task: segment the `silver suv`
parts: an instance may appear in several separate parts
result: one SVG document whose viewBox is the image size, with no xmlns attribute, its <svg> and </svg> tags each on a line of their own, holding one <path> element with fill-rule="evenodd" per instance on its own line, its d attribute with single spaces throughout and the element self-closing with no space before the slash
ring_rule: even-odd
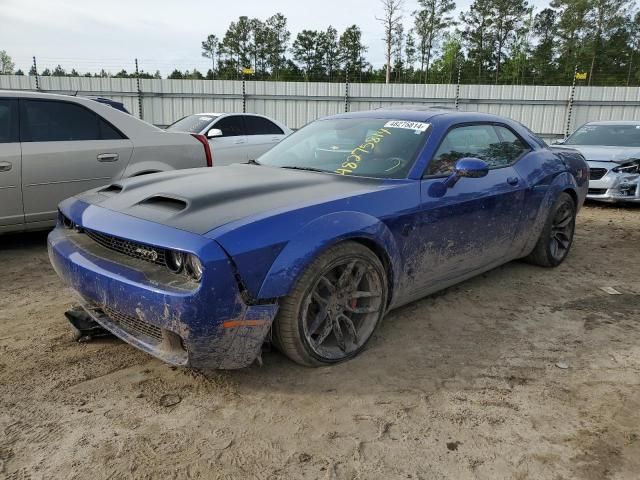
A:
<svg viewBox="0 0 640 480">
<path fill-rule="evenodd" d="M 0 233 L 45 228 L 55 224 L 58 203 L 64 199 L 86 190 L 100 186 L 121 178 L 177 169 L 211 166 L 211 153 L 206 137 L 162 130 L 104 104 L 86 98 L 49 94 L 0 90 Z"/>
</svg>

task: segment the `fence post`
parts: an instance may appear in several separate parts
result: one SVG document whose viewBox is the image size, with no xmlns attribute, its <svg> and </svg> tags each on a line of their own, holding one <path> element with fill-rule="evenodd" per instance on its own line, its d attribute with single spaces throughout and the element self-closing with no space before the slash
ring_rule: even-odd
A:
<svg viewBox="0 0 640 480">
<path fill-rule="evenodd" d="M 242 86 L 242 112 L 245 113 L 246 113 L 246 82 L 244 74 L 243 73 Z"/>
<path fill-rule="evenodd" d="M 344 109 L 345 113 L 349 111 L 349 106 L 350 108 L 349 101 L 349 72 L 348 67 L 347 67 L 345 75 L 345 95 L 344 99 L 345 105 L 344 104 L 345 111 Z"/>
<path fill-rule="evenodd" d="M 565 140 L 569 136 L 570 128 L 571 123 L 572 111 L 574 100 L 576 84 L 576 78 L 577 70 L 578 66 L 576 64 L 574 71 L 572 83 L 570 91 L 570 95 L 567 107 L 567 117 L 565 130 L 564 135 Z"/>
<path fill-rule="evenodd" d="M 460 89 L 461 69 L 460 65 L 458 65 L 457 80 L 456 88 L 455 101 L 455 109 L 458 110 L 459 108 Z"/>
<path fill-rule="evenodd" d="M 139 115 L 140 119 L 144 119 L 143 112 L 143 101 L 142 96 L 143 94 L 141 88 L 138 64 L 138 60 L 136 57 L 135 61 L 136 83 L 138 98 L 139 111 Z"/>
<path fill-rule="evenodd" d="M 39 78 L 37 67 L 36 58 L 37 57 L 33 56 L 33 66 L 35 74 L 36 90 L 40 91 Z"/>
</svg>

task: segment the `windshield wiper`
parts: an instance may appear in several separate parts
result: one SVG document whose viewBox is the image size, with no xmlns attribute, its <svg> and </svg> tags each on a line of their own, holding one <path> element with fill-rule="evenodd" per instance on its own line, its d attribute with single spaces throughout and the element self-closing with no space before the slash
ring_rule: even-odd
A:
<svg viewBox="0 0 640 480">
<path fill-rule="evenodd" d="M 292 166 L 280 166 L 280 168 L 307 171 L 325 173 L 328 171 L 320 169 L 312 167 Z"/>
<path fill-rule="evenodd" d="M 262 165 L 261 163 L 254 159 L 249 159 L 251 160 L 248 160 L 247 164 L 254 165 Z"/>
</svg>

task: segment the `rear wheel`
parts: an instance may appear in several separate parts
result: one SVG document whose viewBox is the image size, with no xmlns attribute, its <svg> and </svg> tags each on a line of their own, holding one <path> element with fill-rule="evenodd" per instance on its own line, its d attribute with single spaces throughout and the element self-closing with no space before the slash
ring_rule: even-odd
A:
<svg viewBox="0 0 640 480">
<path fill-rule="evenodd" d="M 305 366 L 319 366 L 344 361 L 357 355 L 365 346 L 385 312 L 387 301 L 388 289 L 385 269 L 376 255 L 369 249 L 355 242 L 347 242 L 331 248 L 311 263 L 298 280 L 291 293 L 282 300 L 280 310 L 273 327 L 275 346 L 292 360 Z"/>
<path fill-rule="evenodd" d="M 529 262 L 546 267 L 555 267 L 562 263 L 568 254 L 572 243 L 575 229 L 576 207 L 574 200 L 568 193 L 563 192 L 558 198 L 551 210 L 539 239 L 532 253 L 526 258 Z"/>
</svg>

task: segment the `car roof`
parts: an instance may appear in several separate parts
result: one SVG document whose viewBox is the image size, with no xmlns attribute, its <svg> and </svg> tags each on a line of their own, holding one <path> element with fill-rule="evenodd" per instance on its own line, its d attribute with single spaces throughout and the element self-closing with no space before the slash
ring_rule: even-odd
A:
<svg viewBox="0 0 640 480">
<path fill-rule="evenodd" d="M 588 122 L 584 124 L 587 125 L 623 125 L 640 126 L 640 121 L 622 121 L 624 120 L 618 121 L 612 120 L 610 121 L 598 121 Z"/>
<path fill-rule="evenodd" d="M 399 106 L 385 107 L 374 110 L 344 113 L 326 117 L 324 119 L 351 118 L 376 118 L 426 122 L 436 119 L 441 120 L 480 121 L 512 122 L 511 120 L 495 115 L 483 113 L 460 111 L 444 107 L 432 107 L 421 105 L 403 105 Z"/>
</svg>

